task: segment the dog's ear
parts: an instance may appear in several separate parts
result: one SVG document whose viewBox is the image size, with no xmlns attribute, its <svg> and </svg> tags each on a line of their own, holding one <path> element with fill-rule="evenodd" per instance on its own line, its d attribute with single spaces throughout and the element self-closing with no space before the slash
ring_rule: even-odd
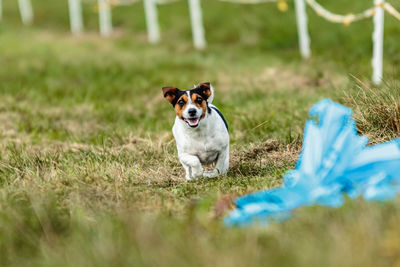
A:
<svg viewBox="0 0 400 267">
<path fill-rule="evenodd" d="M 162 90 L 164 98 L 172 104 L 176 99 L 177 95 L 179 89 L 175 87 L 163 87 Z"/>
<path fill-rule="evenodd" d="M 212 95 L 211 86 L 210 82 L 205 82 L 200 84 L 196 87 L 200 89 L 201 89 L 203 94 L 207 97 L 207 99 Z"/>
</svg>

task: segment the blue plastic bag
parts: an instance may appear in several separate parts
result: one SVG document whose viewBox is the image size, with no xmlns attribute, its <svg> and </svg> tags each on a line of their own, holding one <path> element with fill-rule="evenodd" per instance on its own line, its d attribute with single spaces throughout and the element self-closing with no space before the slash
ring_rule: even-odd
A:
<svg viewBox="0 0 400 267">
<path fill-rule="evenodd" d="M 361 195 L 367 200 L 392 200 L 400 190 L 400 139 L 374 146 L 366 147 L 368 141 L 366 137 L 358 136 L 353 118 L 351 109 L 326 99 L 313 106 L 309 113 L 313 119 L 306 121 L 303 143 L 303 148 L 295 170 L 289 171 L 284 177 L 284 185 L 278 188 L 254 193 L 239 198 L 235 200 L 236 207 L 225 220 L 226 225 L 244 225 L 253 223 L 266 224 L 271 220 L 282 220 L 290 217 L 290 211 L 300 206 L 317 204 L 327 206 L 336 207 L 343 204 L 343 194 L 347 194 L 351 199 Z"/>
</svg>

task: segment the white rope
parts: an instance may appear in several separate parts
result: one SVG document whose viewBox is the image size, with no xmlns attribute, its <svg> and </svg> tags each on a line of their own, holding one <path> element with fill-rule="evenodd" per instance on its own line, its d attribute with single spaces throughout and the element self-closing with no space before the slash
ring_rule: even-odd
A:
<svg viewBox="0 0 400 267">
<path fill-rule="evenodd" d="M 384 5 L 383 6 L 386 11 L 394 17 L 399 20 L 400 20 L 400 12 L 395 9 L 390 3 L 384 3 Z"/>
<path fill-rule="evenodd" d="M 373 7 L 362 12 L 355 14 L 342 15 L 333 13 L 323 7 L 314 0 L 306 0 L 307 4 L 320 16 L 331 22 L 336 23 L 344 23 L 345 25 L 349 25 L 350 23 L 371 17 L 375 14 L 375 8 Z"/>
</svg>

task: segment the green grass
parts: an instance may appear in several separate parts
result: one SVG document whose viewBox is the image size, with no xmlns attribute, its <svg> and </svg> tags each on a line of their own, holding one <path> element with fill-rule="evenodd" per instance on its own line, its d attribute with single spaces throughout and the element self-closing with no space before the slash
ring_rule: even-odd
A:
<svg viewBox="0 0 400 267">
<path fill-rule="evenodd" d="M 115 33 L 109 40 L 97 35 L 97 17 L 92 4 L 84 4 L 86 34 L 74 37 L 69 34 L 67 1 L 33 0 L 36 21 L 32 27 L 22 27 L 15 1 L 4 0 L 4 18 L 0 26 L 0 266 L 175 266 L 392 266 L 400 263 L 400 203 L 367 203 L 362 200 L 348 201 L 342 208 L 307 207 L 296 210 L 290 220 L 264 228 L 227 228 L 222 223 L 223 216 L 232 208 L 230 199 L 257 190 L 279 186 L 286 171 L 294 167 L 300 149 L 304 123 L 309 109 L 316 101 L 326 97 L 349 104 L 355 109 L 361 132 L 371 137 L 374 142 L 398 136 L 400 129 L 386 126 L 399 119 L 398 114 L 382 116 L 398 103 L 397 69 L 399 65 L 399 22 L 388 16 L 385 22 L 385 78 L 388 84 L 377 99 L 368 99 L 371 50 L 372 21 L 363 21 L 347 27 L 328 23 L 309 11 L 313 57 L 305 62 L 299 58 L 293 3 L 287 13 L 280 13 L 274 4 L 244 6 L 207 0 L 203 2 L 208 48 L 202 52 L 192 49 L 187 3 L 183 1 L 159 7 L 163 41 L 158 45 L 147 45 L 143 9 L 140 3 L 127 7 L 118 7 L 113 10 Z M 204 81 L 212 81 L 216 92 L 215 103 L 226 115 L 231 131 L 231 169 L 226 177 L 185 183 L 183 170 L 179 163 L 171 130 L 175 113 L 161 95 L 161 86 L 171 85 L 184 89 Z M 320 0 L 329 9 L 344 13 L 361 10 L 372 5 L 368 1 Z M 351 75 L 360 79 L 366 85 L 361 92 Z"/>
</svg>

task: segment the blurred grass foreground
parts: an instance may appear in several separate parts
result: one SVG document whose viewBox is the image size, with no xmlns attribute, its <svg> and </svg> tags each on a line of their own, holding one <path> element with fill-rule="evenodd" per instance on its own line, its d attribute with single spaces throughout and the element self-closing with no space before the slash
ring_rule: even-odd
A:
<svg viewBox="0 0 400 267">
<path fill-rule="evenodd" d="M 91 3 L 84 3 L 85 32 L 77 37 L 69 34 L 68 1 L 33 0 L 34 22 L 29 28 L 22 25 L 16 0 L 3 0 L 3 16 L 0 27 L 0 266 L 326 266 L 392 266 L 400 264 L 400 202 L 382 203 L 367 203 L 360 199 L 349 201 L 341 208 L 306 207 L 295 211 L 291 220 L 264 228 L 255 227 L 239 229 L 223 227 L 222 218 L 231 208 L 231 199 L 258 190 L 279 186 L 286 171 L 294 167 L 301 147 L 302 133 L 308 109 L 325 96 L 354 108 L 359 131 L 376 143 L 399 136 L 399 86 L 397 70 L 400 63 L 399 42 L 399 22 L 388 16 L 385 21 L 384 85 L 375 88 L 368 81 L 370 71 L 372 22 L 368 20 L 346 26 L 330 24 L 308 10 L 312 57 L 302 61 L 298 52 L 293 2 L 288 0 L 288 12 L 277 11 L 276 4 L 240 5 L 208 0 L 201 1 L 208 46 L 203 52 L 192 48 L 187 2 L 181 1 L 158 7 L 163 41 L 158 45 L 148 45 L 142 3 L 113 8 L 114 33 L 109 39 L 98 35 L 97 15 Z M 216 95 L 214 102 L 226 115 L 231 131 L 231 169 L 226 177 L 185 183 L 171 131 L 175 113 L 161 95 L 161 86 L 171 85 L 185 89 L 205 80 L 213 83 Z M 360 11 L 371 6 L 372 1 L 320 0 L 321 4 L 333 11 L 344 14 Z"/>
</svg>

